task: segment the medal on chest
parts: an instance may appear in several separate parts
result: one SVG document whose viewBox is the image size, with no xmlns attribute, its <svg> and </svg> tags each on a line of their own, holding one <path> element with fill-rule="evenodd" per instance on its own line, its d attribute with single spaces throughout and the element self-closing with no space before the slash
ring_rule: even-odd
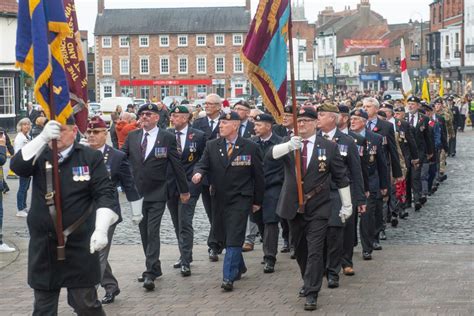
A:
<svg viewBox="0 0 474 316">
<path fill-rule="evenodd" d="M 79 166 L 77 167 L 72 167 L 73 181 L 78 182 L 88 181 L 91 179 L 88 166 Z"/>
<path fill-rule="evenodd" d="M 321 172 L 326 172 L 327 166 L 326 162 L 327 158 L 326 153 L 326 149 L 324 148 L 317 148 L 318 160 L 318 171 Z"/>
<path fill-rule="evenodd" d="M 338 144 L 339 149 L 341 156 L 346 157 L 347 157 L 348 153 L 348 145 L 340 144 Z"/>
<path fill-rule="evenodd" d="M 377 145 L 374 145 L 370 147 L 369 154 L 369 162 L 373 163 L 375 160 L 375 156 L 377 153 Z"/>
</svg>

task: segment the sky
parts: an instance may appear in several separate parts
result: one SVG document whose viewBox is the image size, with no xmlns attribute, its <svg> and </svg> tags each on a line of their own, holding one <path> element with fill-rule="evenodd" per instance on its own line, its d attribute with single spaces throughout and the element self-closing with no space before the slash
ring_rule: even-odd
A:
<svg viewBox="0 0 474 316">
<path fill-rule="evenodd" d="M 417 20 L 422 19 L 426 22 L 429 18 L 429 5 L 433 0 L 370 0 L 372 10 L 384 16 L 390 24 L 399 23 L 407 23 L 410 19 Z M 105 8 L 147 8 L 170 7 L 223 6 L 245 6 L 245 0 L 180 0 L 176 1 L 162 0 L 105 0 Z M 93 42 L 93 35 L 95 20 L 97 13 L 97 0 L 75 0 L 79 26 L 80 29 L 89 31 L 89 47 Z M 315 22 L 317 18 L 318 12 L 331 5 L 335 11 L 341 11 L 348 5 L 355 9 L 360 0 L 305 0 L 305 14 L 309 22 Z M 252 18 L 258 5 L 259 0 L 251 0 Z M 294 0 L 293 1 L 302 3 L 304 0 Z"/>
</svg>

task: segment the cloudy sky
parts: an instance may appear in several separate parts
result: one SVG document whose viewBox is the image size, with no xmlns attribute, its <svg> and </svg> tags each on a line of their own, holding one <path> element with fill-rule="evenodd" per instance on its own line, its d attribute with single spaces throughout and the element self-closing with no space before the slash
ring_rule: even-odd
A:
<svg viewBox="0 0 474 316">
<path fill-rule="evenodd" d="M 408 22 L 409 19 L 418 20 L 422 17 L 424 21 L 429 20 L 429 5 L 433 0 L 370 0 L 372 10 L 376 11 L 387 19 L 389 23 L 397 23 Z M 202 2 L 194 0 L 181 0 L 174 2 L 167 0 L 105 0 L 105 8 L 145 8 L 156 7 L 185 7 L 208 6 L 241 6 L 245 5 L 245 0 L 207 0 Z M 94 25 L 97 12 L 97 0 L 75 0 L 79 25 L 80 29 L 84 29 L 89 31 L 89 44 L 93 38 Z M 348 5 L 353 9 L 361 0 L 305 0 L 305 5 L 306 17 L 311 23 L 316 20 L 318 12 L 329 6 L 333 6 L 336 11 L 343 10 Z M 258 5 L 258 0 L 251 0 L 252 10 L 252 16 Z M 291 0 L 294 2 L 303 2 L 303 0 Z"/>
</svg>

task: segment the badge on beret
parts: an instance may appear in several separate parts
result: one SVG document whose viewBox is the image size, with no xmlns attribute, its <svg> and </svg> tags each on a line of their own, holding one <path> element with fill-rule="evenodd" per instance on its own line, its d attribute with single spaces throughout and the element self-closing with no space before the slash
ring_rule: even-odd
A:
<svg viewBox="0 0 474 316">
<path fill-rule="evenodd" d="M 259 115 L 255 117 L 257 118 L 255 119 L 260 120 L 260 116 Z"/>
<path fill-rule="evenodd" d="M 175 113 L 179 113 L 179 109 L 177 106 L 174 111 Z"/>
<path fill-rule="evenodd" d="M 231 119 L 231 115 L 229 113 L 226 115 L 226 119 L 229 120 Z"/>
<path fill-rule="evenodd" d="M 300 114 L 304 114 L 305 112 L 304 108 L 303 110 L 302 108 L 299 113 Z"/>
<path fill-rule="evenodd" d="M 148 107 L 149 110 L 152 110 L 153 108 L 152 104 L 149 104 Z"/>
</svg>

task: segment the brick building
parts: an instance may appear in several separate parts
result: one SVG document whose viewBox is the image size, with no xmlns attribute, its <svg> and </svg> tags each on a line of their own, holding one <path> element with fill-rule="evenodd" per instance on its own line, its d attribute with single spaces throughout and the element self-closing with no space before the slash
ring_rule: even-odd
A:
<svg viewBox="0 0 474 316">
<path fill-rule="evenodd" d="M 141 9 L 104 9 L 104 0 L 99 0 L 94 35 L 95 35 L 96 95 L 98 101 L 105 97 L 127 95 L 149 99 L 155 96 L 160 99 L 169 96 L 183 96 L 189 98 L 201 98 L 212 92 L 227 98 L 249 93 L 249 85 L 245 75 L 240 54 L 250 23 L 250 0 L 246 0 L 246 6 L 236 7 L 163 8 Z"/>
</svg>

